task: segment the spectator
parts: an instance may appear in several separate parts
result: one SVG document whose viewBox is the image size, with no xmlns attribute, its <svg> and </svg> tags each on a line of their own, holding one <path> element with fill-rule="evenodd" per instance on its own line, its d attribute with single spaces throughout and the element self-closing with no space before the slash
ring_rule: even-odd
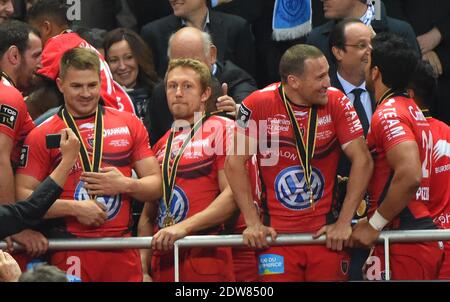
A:
<svg viewBox="0 0 450 302">
<path fill-rule="evenodd" d="M 431 135 L 429 124 L 419 109 L 406 93 L 406 88 L 418 62 L 419 56 L 408 44 L 406 40 L 391 33 L 377 34 L 372 41 L 372 49 L 366 69 L 366 88 L 373 92 L 378 101 L 367 139 L 367 143 L 374 156 L 375 167 L 373 176 L 368 188 L 370 200 L 369 220 L 360 220 L 353 230 L 350 246 L 372 247 L 383 229 L 396 230 L 436 229 L 428 209 L 431 166 L 428 160 L 432 153 L 431 143 L 423 144 Z M 436 242 L 422 242 L 418 243 L 395 243 L 390 245 L 390 263 L 391 271 L 383 273 L 390 275 L 392 280 L 433 280 L 437 278 L 443 254 Z M 382 267 L 384 267 L 384 246 L 375 246 L 372 256 L 379 257 Z M 373 278 L 382 276 L 370 276 Z"/>
<path fill-rule="evenodd" d="M 103 46 L 106 52 L 106 59 L 110 67 L 114 80 L 124 87 L 133 102 L 136 115 L 147 125 L 149 124 L 147 112 L 151 102 L 151 97 L 154 87 L 159 80 L 153 65 L 153 59 L 151 51 L 139 35 L 129 29 L 123 28 L 118 28 L 108 33 L 105 38 Z M 134 225 L 133 223 L 133 233 L 137 234 L 137 225 L 141 211 L 142 213 L 143 203 L 133 200 L 132 204 Z"/>
<path fill-rule="evenodd" d="M 217 60 L 217 48 L 212 43 L 210 35 L 192 27 L 189 27 L 181 29 L 171 36 L 169 43 L 168 56 L 170 59 L 185 58 L 194 58 L 200 60 L 208 66 L 213 76 L 213 97 L 218 101 L 215 103 L 218 109 L 235 114 L 235 102 L 239 103 L 246 97 L 256 89 L 256 84 L 250 75 L 230 61 L 221 62 Z M 160 83 L 155 89 L 152 98 L 151 109 L 148 111 L 150 126 L 148 127 L 152 143 L 156 143 L 171 126 L 173 121 L 172 117 L 167 106 L 167 100 L 163 83 Z M 222 90 L 226 87 L 226 91 Z"/>
<path fill-rule="evenodd" d="M 330 51 L 332 54 L 332 61 L 336 62 L 338 72 L 331 74 L 331 85 L 339 89 L 346 94 L 356 111 L 363 127 L 365 137 L 370 127 L 370 123 L 375 106 L 375 97 L 365 89 L 365 69 L 368 62 L 368 58 L 371 47 L 371 40 L 373 33 L 368 26 L 367 26 L 358 19 L 350 18 L 338 22 L 331 32 L 329 40 L 330 44 Z M 362 268 L 368 256 L 368 250 L 364 249 L 353 249 L 351 252 L 351 260 L 349 270 L 349 280 L 363 280 L 362 272 Z M 346 187 L 351 165 L 347 157 L 343 154 L 339 160 L 338 171 L 338 176 L 340 200 L 344 200 Z M 367 215 L 368 203 L 367 194 L 359 206 L 354 219 L 361 219 Z"/>
<path fill-rule="evenodd" d="M 21 274 L 18 280 L 20 282 L 68 282 L 66 274 L 61 270 L 54 266 L 43 264 L 41 264 L 34 267 L 30 270 Z"/>
<path fill-rule="evenodd" d="M 70 176 L 69 182 L 61 196 L 49 210 L 45 218 L 62 218 L 63 223 L 53 230 L 51 237 L 61 238 L 74 237 L 86 238 L 105 237 L 129 237 L 130 213 L 130 198 L 134 198 L 143 202 L 157 199 L 161 194 L 161 178 L 159 168 L 148 142 L 148 136 L 142 123 L 134 115 L 99 105 L 100 93 L 100 62 L 97 54 L 90 49 L 82 48 L 75 48 L 66 52 L 61 59 L 60 75 L 57 80 L 58 87 L 64 96 L 65 102 L 64 108 L 31 133 L 25 142 L 29 147 L 28 165 L 17 173 L 17 194 L 21 199 L 29 196 L 32 191 L 52 170 L 60 156 L 59 151 L 45 148 L 45 135 L 69 126 L 83 141 L 80 158 Z M 130 249 L 118 251 L 73 251 L 53 252 L 50 263 L 66 271 L 69 265 L 67 258 L 77 255 L 81 264 L 81 280 L 86 281 L 142 281 L 140 257 L 137 250 Z M 137 173 L 139 179 L 130 178 L 132 167 Z"/>
<path fill-rule="evenodd" d="M 154 69 L 152 53 L 141 37 L 131 30 L 123 28 L 118 28 L 108 33 L 105 38 L 104 43 L 104 48 L 106 52 L 106 59 L 110 67 L 114 80 L 124 87 L 131 98 L 133 102 L 136 115 L 142 120 L 144 120 L 149 105 L 151 101 L 150 97 L 153 91 L 154 87 L 158 81 L 158 77 Z"/>
<path fill-rule="evenodd" d="M 4 0 L 0 2 L 0 23 L 3 23 L 10 19 L 14 12 L 14 7 L 12 1 L 13 0 Z"/>
<path fill-rule="evenodd" d="M 154 204 L 147 203 L 141 216 L 140 235 L 151 235 L 153 222 L 158 227 L 152 241 L 153 256 L 149 250 L 142 250 L 141 255 L 145 273 L 149 270 L 147 265 L 152 257 L 152 279 L 162 282 L 174 281 L 173 254 L 167 252 L 173 249 L 173 245 L 176 240 L 190 234 L 218 234 L 221 223 L 231 216 L 236 207 L 233 201 L 232 194 L 223 170 L 223 165 L 233 129 L 234 121 L 218 116 L 210 116 L 207 110 L 207 102 L 211 101 L 211 74 L 207 66 L 199 61 L 190 59 L 170 60 L 168 71 L 165 80 L 168 104 L 175 120 L 174 125 L 153 148 L 163 171 L 163 198 Z M 180 281 L 215 282 L 235 281 L 230 247 L 184 248 L 180 254 Z M 201 114 L 202 118 L 197 118 L 195 114 Z M 196 148 L 200 142 L 202 147 Z M 151 220 L 157 215 L 156 221 Z"/>
<path fill-rule="evenodd" d="M 376 33 L 388 31 L 393 32 L 405 37 L 409 41 L 409 46 L 419 51 L 414 32 L 409 24 L 400 20 L 388 17 L 383 3 L 381 1 L 381 10 L 379 13 L 380 17 L 379 21 L 375 18 L 378 12 L 375 12 L 375 8 L 370 1 L 364 0 L 322 0 L 325 18 L 329 19 L 330 21 L 320 26 L 313 29 L 307 39 L 307 43 L 315 46 L 322 50 L 330 63 L 330 74 L 336 73 L 336 66 L 331 60 L 331 55 L 329 47 L 329 36 L 331 31 L 338 21 L 347 18 L 358 18 L 365 24 L 371 27 Z"/>
<path fill-rule="evenodd" d="M 20 268 L 18 264 L 10 254 L 1 250 L 0 251 L 0 282 L 17 282 L 21 274 L 21 272 Z"/>
<path fill-rule="evenodd" d="M 179 29 L 186 26 L 193 27 L 211 34 L 213 42 L 217 48 L 217 53 L 218 61 L 222 62 L 230 60 L 253 76 L 255 63 L 254 56 L 254 38 L 249 25 L 245 20 L 240 17 L 226 14 L 209 10 L 206 4 L 206 0 L 187 0 L 181 1 L 169 0 L 174 13 L 171 15 L 149 23 L 142 28 L 141 35 L 153 51 L 156 70 L 160 77 L 163 77 L 166 71 L 168 59 L 167 54 L 168 42 L 170 35 Z"/>
<path fill-rule="evenodd" d="M 243 233 L 245 243 L 251 247 L 264 248 L 268 246 L 266 236 L 270 235 L 274 239 L 277 233 L 302 233 L 315 232 L 315 237 L 325 234 L 327 238 L 327 246 L 300 245 L 285 247 L 273 246 L 259 252 L 259 274 L 263 281 L 334 281 L 347 279 L 346 270 L 342 270 L 342 263 L 348 263 L 348 255 L 343 249 L 345 241 L 350 238 L 352 217 L 361 201 L 372 172 L 372 162 L 363 138 L 362 127 L 348 99 L 337 89 L 329 88 L 328 65 L 325 57 L 321 51 L 313 46 L 299 44 L 287 50 L 280 63 L 281 83 L 276 83 L 252 94 L 244 100 L 239 110 L 237 120 L 238 130 L 234 139 L 239 142 L 246 142 L 246 146 L 237 146 L 234 154 L 227 156 L 225 171 L 236 201 L 244 216 L 247 227 Z M 349 157 L 352 163 L 347 193 L 341 211 L 337 217 L 334 197 L 332 193 L 335 182 L 337 163 L 341 150 Z M 264 219 L 262 223 L 253 204 L 248 176 L 243 167 L 253 152 L 258 156 L 262 187 L 266 189 L 261 195 L 267 197 L 262 200 Z"/>
<path fill-rule="evenodd" d="M 395 16 L 408 22 L 411 24 L 417 36 L 417 40 L 421 50 L 423 59 L 430 63 L 438 77 L 438 88 L 439 94 L 438 103 L 434 105 L 433 117 L 439 119 L 448 124 L 450 124 L 450 87 L 450 2 L 443 0 L 432 0 L 428 1 L 414 0 L 391 0 L 386 2 L 386 6 L 396 14 Z"/>
</svg>

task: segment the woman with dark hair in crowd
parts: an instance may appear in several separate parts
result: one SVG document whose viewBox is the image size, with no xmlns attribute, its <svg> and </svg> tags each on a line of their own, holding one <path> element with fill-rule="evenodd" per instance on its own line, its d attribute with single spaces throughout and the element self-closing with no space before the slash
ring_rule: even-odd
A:
<svg viewBox="0 0 450 302">
<path fill-rule="evenodd" d="M 106 59 L 110 67 L 114 80 L 126 88 L 127 92 L 130 96 L 135 106 L 136 115 L 142 120 L 144 120 L 152 92 L 155 85 L 159 79 L 154 69 L 152 52 L 140 36 L 130 29 L 122 28 L 118 28 L 107 33 L 104 39 L 104 47 Z"/>
</svg>

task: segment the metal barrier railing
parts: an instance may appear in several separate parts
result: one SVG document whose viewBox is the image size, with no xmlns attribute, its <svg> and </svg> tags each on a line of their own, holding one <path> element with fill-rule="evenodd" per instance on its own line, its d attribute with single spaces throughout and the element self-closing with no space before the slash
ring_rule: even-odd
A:
<svg viewBox="0 0 450 302">
<path fill-rule="evenodd" d="M 103 238 L 49 239 L 49 250 L 84 250 L 88 249 L 105 250 L 112 250 L 133 248 L 142 249 L 146 249 L 151 248 L 151 243 L 152 237 L 124 237 L 119 238 Z M 396 243 L 417 242 L 428 241 L 450 241 L 450 230 L 416 230 L 412 231 L 383 231 L 377 241 L 379 243 L 384 243 L 385 253 L 385 271 L 389 273 L 389 243 Z M 186 247 L 206 247 L 229 246 L 235 247 L 240 246 L 244 246 L 242 235 L 211 235 L 203 236 L 188 236 L 175 242 L 174 247 L 175 278 L 175 282 L 179 282 L 179 249 Z M 269 237 L 270 244 L 275 246 L 284 245 L 315 244 L 323 244 L 327 241 L 324 235 L 317 239 L 313 239 L 311 234 L 280 234 L 273 243 Z M 6 242 L 0 240 L 0 249 L 6 250 Z M 15 250 L 24 250 L 21 245 L 14 243 Z M 386 280 L 390 280 L 390 274 L 386 272 Z"/>
</svg>

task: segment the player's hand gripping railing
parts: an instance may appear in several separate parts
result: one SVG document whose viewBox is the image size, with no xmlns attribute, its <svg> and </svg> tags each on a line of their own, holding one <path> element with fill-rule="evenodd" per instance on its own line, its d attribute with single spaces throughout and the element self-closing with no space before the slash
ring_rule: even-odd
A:
<svg viewBox="0 0 450 302">
<path fill-rule="evenodd" d="M 152 237 L 129 237 L 125 238 L 105 238 L 53 239 L 49 240 L 49 250 L 83 250 L 87 249 L 108 250 L 112 250 L 134 248 L 140 249 L 151 248 L 151 243 Z M 389 244 L 403 242 L 444 241 L 450 241 L 450 230 L 416 230 L 412 231 L 388 231 L 382 232 L 377 242 L 385 244 L 385 271 L 389 273 Z M 189 236 L 175 242 L 174 248 L 175 268 L 175 281 L 179 282 L 179 263 L 178 259 L 179 253 L 179 248 L 190 247 L 244 246 L 242 235 L 216 235 L 212 236 Z M 273 243 L 269 237 L 268 241 L 273 245 L 325 244 L 325 235 L 317 239 L 313 239 L 311 234 L 287 234 L 277 236 L 277 239 Z M 5 250 L 7 245 L 4 241 L 0 241 L 0 249 Z M 17 250 L 23 250 L 22 246 L 15 243 L 13 247 Z M 386 274 L 386 280 L 390 280 L 390 274 Z"/>
</svg>

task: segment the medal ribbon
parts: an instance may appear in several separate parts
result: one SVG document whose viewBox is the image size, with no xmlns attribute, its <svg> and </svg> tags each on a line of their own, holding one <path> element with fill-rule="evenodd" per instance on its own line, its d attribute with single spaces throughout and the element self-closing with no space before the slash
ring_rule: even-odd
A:
<svg viewBox="0 0 450 302">
<path fill-rule="evenodd" d="M 162 168 L 163 182 L 163 200 L 166 206 L 166 219 L 173 224 L 173 219 L 170 215 L 170 209 L 172 200 L 172 196 L 175 183 L 178 165 L 183 154 L 187 146 L 201 127 L 206 120 L 211 116 L 218 112 L 214 112 L 212 113 L 203 115 L 201 119 L 196 122 L 192 128 L 189 134 L 184 140 L 181 147 L 178 152 L 173 161 L 172 167 L 170 166 L 171 152 L 172 144 L 175 133 L 174 128 L 172 128 L 168 139 L 166 145 L 165 154 L 163 160 Z M 168 224 L 163 227 L 169 226 Z"/>
<path fill-rule="evenodd" d="M 95 120 L 95 124 L 92 162 L 90 159 L 86 146 L 72 115 L 64 108 L 62 111 L 62 117 L 65 123 L 75 134 L 81 143 L 80 152 L 80 158 L 84 172 L 99 172 L 100 167 L 102 159 L 103 147 L 103 131 L 104 127 L 103 122 L 103 113 L 102 115 L 103 108 L 99 105 L 96 112 Z M 95 200 L 96 196 L 91 196 L 91 199 Z"/>
<path fill-rule="evenodd" d="M 296 138 L 296 147 L 300 162 L 303 169 L 310 196 L 310 202 L 312 207 L 314 208 L 314 202 L 312 189 L 311 184 L 312 166 L 311 162 L 313 157 L 316 143 L 316 137 L 318 117 L 316 105 L 311 106 L 309 110 L 308 121 L 308 128 L 306 134 L 306 144 L 302 137 L 299 125 L 292 108 L 285 95 L 284 87 L 282 85 L 282 93 L 283 101 L 292 124 L 294 133 Z"/>
</svg>

